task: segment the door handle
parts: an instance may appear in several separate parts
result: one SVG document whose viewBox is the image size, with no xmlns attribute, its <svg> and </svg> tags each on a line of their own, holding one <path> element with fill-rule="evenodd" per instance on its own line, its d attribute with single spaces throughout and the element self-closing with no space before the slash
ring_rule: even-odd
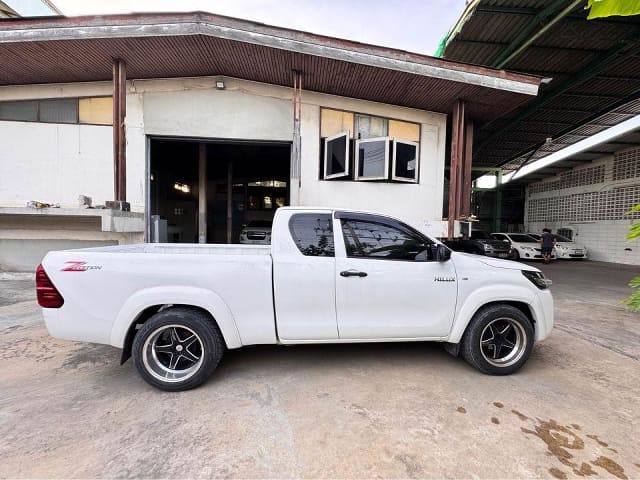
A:
<svg viewBox="0 0 640 480">
<path fill-rule="evenodd" d="M 354 276 L 361 277 L 366 277 L 368 274 L 365 272 L 353 270 L 348 270 L 340 272 L 341 277 L 350 277 Z"/>
</svg>

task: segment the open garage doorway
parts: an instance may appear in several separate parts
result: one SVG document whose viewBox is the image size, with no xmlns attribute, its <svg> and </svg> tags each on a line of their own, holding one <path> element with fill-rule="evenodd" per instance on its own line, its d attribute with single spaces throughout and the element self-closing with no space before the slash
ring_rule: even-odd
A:
<svg viewBox="0 0 640 480">
<path fill-rule="evenodd" d="M 154 242 L 185 243 L 239 243 L 243 227 L 247 225 L 269 226 L 277 208 L 289 204 L 289 185 L 290 143 L 271 143 L 151 138 L 149 159 L 150 225 L 149 239 Z"/>
</svg>

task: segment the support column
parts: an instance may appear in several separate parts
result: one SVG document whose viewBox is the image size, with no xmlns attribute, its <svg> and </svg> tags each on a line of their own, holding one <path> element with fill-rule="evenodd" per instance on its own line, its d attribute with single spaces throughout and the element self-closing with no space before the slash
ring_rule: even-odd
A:
<svg viewBox="0 0 640 480">
<path fill-rule="evenodd" d="M 289 188 L 290 197 L 293 197 L 293 192 L 296 191 L 295 198 L 290 198 L 291 204 L 299 204 L 300 191 L 301 185 L 301 127 L 302 79 L 302 72 L 297 70 L 293 70 L 293 94 L 292 98 L 293 114 L 293 139 L 291 151 L 291 157 L 290 174 L 291 180 Z"/>
<path fill-rule="evenodd" d="M 462 179 L 463 173 L 462 168 L 464 141 L 464 135 L 465 115 L 464 102 L 458 100 L 454 106 L 452 117 L 451 152 L 449 191 L 448 228 L 448 237 L 453 239 L 454 229 L 454 222 L 460 217 L 460 203 L 462 188 Z"/>
<path fill-rule="evenodd" d="M 116 201 L 126 202 L 126 137 L 125 128 L 126 106 L 126 66 L 124 61 L 120 59 L 113 59 L 112 79 L 113 87 L 113 143 L 114 165 L 114 196 Z"/>
<path fill-rule="evenodd" d="M 502 231 L 501 225 L 502 213 L 502 171 L 501 169 L 496 172 L 496 193 L 494 217 L 494 231 L 498 232 Z"/>
<path fill-rule="evenodd" d="M 198 243 L 207 243 L 207 165 L 206 161 L 207 147 L 205 143 L 199 143 L 199 175 L 198 198 Z"/>
<path fill-rule="evenodd" d="M 474 127 L 473 122 L 466 119 L 465 103 L 459 99 L 454 106 L 452 114 L 451 151 L 449 194 L 448 227 L 448 237 L 453 238 L 455 221 L 471 214 L 471 191 L 473 144 L 473 133 Z"/>
<path fill-rule="evenodd" d="M 232 243 L 232 226 L 233 217 L 232 219 L 233 199 L 233 183 L 232 179 L 233 175 L 233 166 L 230 160 L 228 164 L 227 179 L 227 217 L 226 221 L 227 237 L 226 239 L 228 244 Z"/>
<path fill-rule="evenodd" d="M 461 216 L 471 216 L 472 175 L 473 142 L 474 125 L 472 121 L 467 121 L 466 126 L 464 140 L 464 156 L 462 172 L 463 172 L 463 176 L 461 196 L 461 208 L 460 212 Z"/>
</svg>

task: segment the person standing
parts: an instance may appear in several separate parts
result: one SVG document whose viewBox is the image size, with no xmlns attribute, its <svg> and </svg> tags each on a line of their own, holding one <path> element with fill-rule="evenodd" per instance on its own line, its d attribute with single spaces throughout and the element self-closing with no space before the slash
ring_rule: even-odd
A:
<svg viewBox="0 0 640 480">
<path fill-rule="evenodd" d="M 552 251 L 556 244 L 556 240 L 550 229 L 544 227 L 541 237 L 540 241 L 541 247 L 541 253 L 545 264 L 549 264 L 551 261 Z"/>
</svg>

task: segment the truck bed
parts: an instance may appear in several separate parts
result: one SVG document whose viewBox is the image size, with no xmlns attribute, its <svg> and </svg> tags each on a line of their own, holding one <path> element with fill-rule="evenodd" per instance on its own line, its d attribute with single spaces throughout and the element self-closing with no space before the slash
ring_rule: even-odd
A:
<svg viewBox="0 0 640 480">
<path fill-rule="evenodd" d="M 259 343 L 276 343 L 273 306 L 271 246 L 188 244 L 134 244 L 50 252 L 42 262 L 45 270 L 65 300 L 63 307 L 45 312 L 49 319 L 49 328 L 60 338 L 110 344 L 122 348 L 122 331 L 139 313 L 142 305 L 186 304 L 217 312 L 219 324 L 233 325 L 233 347 Z"/>
</svg>

